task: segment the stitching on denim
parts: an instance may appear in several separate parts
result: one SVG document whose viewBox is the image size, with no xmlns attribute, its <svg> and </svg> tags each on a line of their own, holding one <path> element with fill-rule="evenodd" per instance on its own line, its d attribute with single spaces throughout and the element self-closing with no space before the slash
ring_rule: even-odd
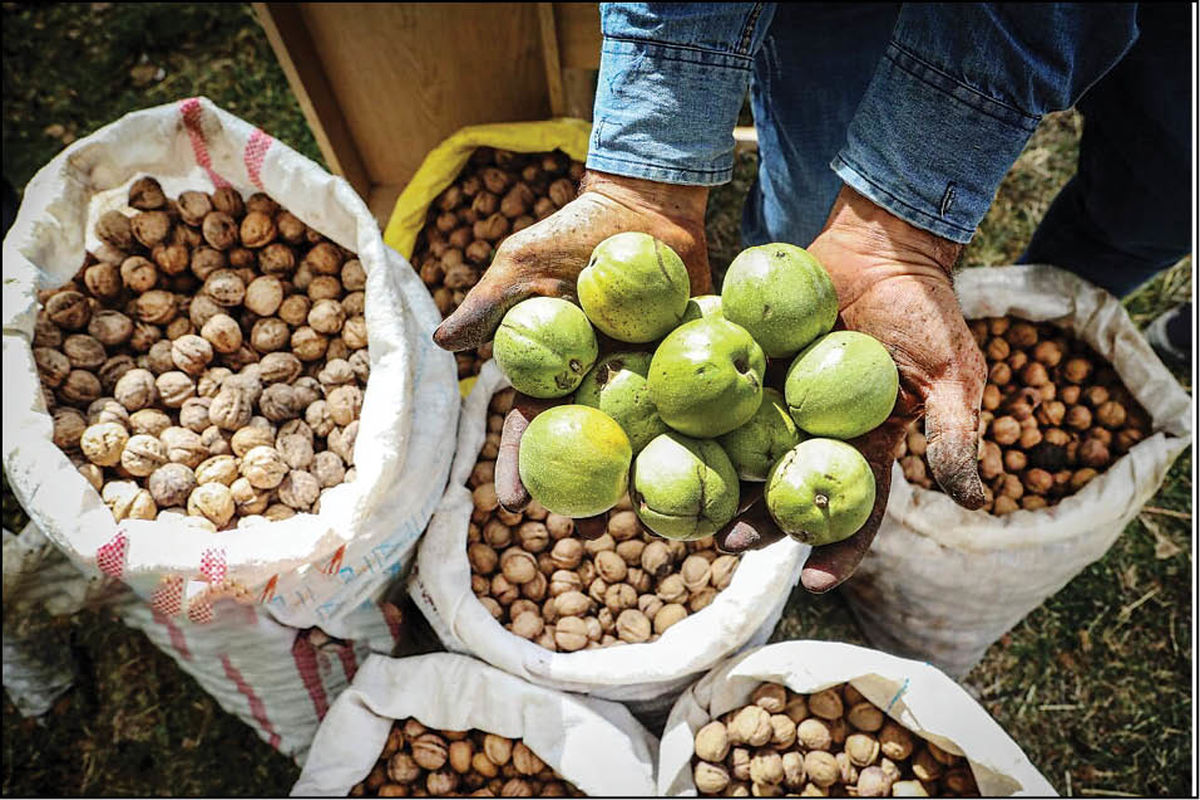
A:
<svg viewBox="0 0 1200 800">
<path fill-rule="evenodd" d="M 601 161 L 606 160 L 638 166 L 649 167 L 684 174 L 688 173 L 703 174 L 719 174 L 731 172 L 732 167 L 708 169 L 684 168 L 647 161 L 628 159 L 609 154 L 597 153 L 590 153 L 589 160 L 594 159 Z"/>
<path fill-rule="evenodd" d="M 646 57 L 655 61 L 667 61 L 676 64 L 687 64 L 693 66 L 707 67 L 711 70 L 726 70 L 733 72 L 749 73 L 755 62 L 750 61 L 745 64 L 716 64 L 716 62 L 699 59 L 685 59 L 678 56 L 666 53 L 657 53 Z M 611 53 L 607 48 L 604 52 L 619 56 L 627 55 L 624 53 Z"/>
<path fill-rule="evenodd" d="M 986 105 L 994 105 L 1033 123 L 1035 129 L 1041 118 L 983 93 L 946 73 L 905 48 L 893 39 L 885 53 L 885 57 L 900 69 L 945 94 L 980 112 L 1009 124 L 1018 124 L 987 108 Z M 957 87 L 961 87 L 973 97 L 978 98 L 981 102 L 972 102 L 947 91 L 924 75 L 902 63 L 891 51 L 893 49 L 930 72 Z"/>
<path fill-rule="evenodd" d="M 940 209 L 940 216 L 945 218 L 952 204 L 955 194 L 955 189 L 956 187 L 954 182 L 949 182 L 943 197 Z"/>
<path fill-rule="evenodd" d="M 625 37 L 605 35 L 603 39 L 605 43 L 602 51 L 609 52 L 607 42 L 618 42 L 639 45 L 647 45 L 667 49 L 671 49 L 738 60 L 752 63 L 752 58 L 746 54 L 732 51 L 725 51 L 685 44 L 674 43 L 634 37 Z"/>
<path fill-rule="evenodd" d="M 944 224 L 948 227 L 969 234 L 973 234 L 974 229 L 965 228 L 949 220 L 943 220 L 923 210 L 912 205 L 894 194 L 886 188 L 867 177 L 863 170 L 839 153 L 834 160 L 840 162 L 854 172 L 857 177 L 900 205 L 920 216 L 934 223 Z"/>
<path fill-rule="evenodd" d="M 743 54 L 748 54 L 752 42 L 758 19 L 765 6 L 764 2 L 755 3 L 748 15 L 738 42 L 737 52 Z"/>
</svg>

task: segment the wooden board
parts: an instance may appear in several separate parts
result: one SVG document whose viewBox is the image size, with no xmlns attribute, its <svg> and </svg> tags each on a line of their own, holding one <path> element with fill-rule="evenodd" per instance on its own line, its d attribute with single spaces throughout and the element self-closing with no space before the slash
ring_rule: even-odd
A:
<svg viewBox="0 0 1200 800">
<path fill-rule="evenodd" d="M 535 4 L 479 3 L 457 4 L 267 4 L 257 4 L 275 50 L 331 167 L 350 177 L 356 160 L 361 165 L 366 182 L 352 181 L 364 195 L 375 184 L 405 185 L 429 150 L 462 126 L 487 122 L 542 119 L 550 113 L 537 10 Z"/>
<path fill-rule="evenodd" d="M 545 119 L 554 113 L 590 118 L 593 87 L 601 53 L 598 4 L 544 3 L 378 4 L 362 3 L 255 3 L 255 8 L 329 167 L 349 180 L 383 224 L 395 199 L 431 149 L 462 126 L 482 123 Z"/>
<path fill-rule="evenodd" d="M 568 69 L 598 70 L 600 61 L 601 38 L 599 8 L 597 3 L 555 3 L 554 7 L 558 38 L 558 43 L 562 67 Z"/>
</svg>

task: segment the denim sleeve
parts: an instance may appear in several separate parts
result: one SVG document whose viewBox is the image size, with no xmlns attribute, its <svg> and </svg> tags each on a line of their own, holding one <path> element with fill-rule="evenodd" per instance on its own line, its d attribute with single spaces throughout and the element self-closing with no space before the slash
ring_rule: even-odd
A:
<svg viewBox="0 0 1200 800">
<path fill-rule="evenodd" d="M 909 223 L 955 242 L 967 243 L 992 202 L 999 184 L 1046 112 L 1068 108 L 1124 55 L 1137 36 L 1136 4 L 904 4 L 894 34 L 847 131 L 847 143 L 830 164 L 843 182 Z"/>
<path fill-rule="evenodd" d="M 748 89 L 754 56 L 763 40 L 774 12 L 773 3 L 670 4 L 602 3 L 600 7 L 603 42 L 587 167 L 605 172 L 675 184 L 718 185 L 732 179 L 734 144 L 732 132 Z"/>
</svg>

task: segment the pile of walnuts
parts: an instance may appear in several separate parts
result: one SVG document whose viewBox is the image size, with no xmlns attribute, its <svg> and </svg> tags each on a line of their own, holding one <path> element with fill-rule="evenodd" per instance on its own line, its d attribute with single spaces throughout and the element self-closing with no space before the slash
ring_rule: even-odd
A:
<svg viewBox="0 0 1200 800">
<path fill-rule="evenodd" d="M 455 181 L 428 208 L 426 224 L 418 236 L 411 261 L 432 294 L 443 317 L 451 315 L 486 270 L 497 247 L 510 235 L 548 216 L 575 198 L 585 165 L 572 160 L 560 151 L 526 154 L 484 147 L 477 149 Z M 477 374 L 492 352 L 490 343 L 477 349 L 457 354 L 459 378 Z"/>
<path fill-rule="evenodd" d="M 457 796 L 480 797 L 580 797 L 584 794 L 552 770 L 523 742 L 474 729 L 467 731 L 432 731 L 413 718 L 394 722 L 378 762 L 364 781 L 352 787 L 350 797 L 434 797 Z"/>
<path fill-rule="evenodd" d="M 779 684 L 767 682 L 756 687 L 749 704 L 729 712 L 699 729 L 694 738 L 693 778 L 700 794 L 736 797 L 815 796 L 901 797 L 924 796 L 979 796 L 972 771 L 963 757 L 948 753 L 896 723 L 848 683 L 810 694 L 798 694 Z"/>
<path fill-rule="evenodd" d="M 979 470 L 988 497 L 985 509 L 996 515 L 1051 506 L 1082 488 L 1151 432 L 1150 418 L 1122 384 L 1109 363 L 1086 344 L 1055 325 L 1004 317 L 970 321 L 970 327 L 987 361 L 989 373 L 982 400 Z M 909 432 L 899 455 L 907 481 L 937 491 L 926 461 L 923 422 Z"/>
<path fill-rule="evenodd" d="M 42 292 L 32 348 L 47 406 L 53 417 L 53 439 L 101 495 L 117 518 L 154 519 L 176 513 L 209 530 L 224 530 L 250 520 L 276 520 L 319 509 L 322 491 L 354 478 L 353 451 L 370 364 L 364 314 L 366 273 L 356 257 L 318 234 L 263 193 L 244 198 L 229 186 L 211 193 L 189 190 L 170 200 L 153 176 L 134 182 L 127 198 L 133 215 L 114 210 L 101 215 L 95 231 L 101 243 L 69 284 Z"/>
<path fill-rule="evenodd" d="M 554 651 L 571 652 L 614 645 L 655 641 L 672 625 L 709 605 L 731 582 L 740 560 L 737 556 L 717 553 L 712 537 L 689 542 L 666 540 L 645 531 L 626 497 L 611 511 L 604 535 L 590 541 L 575 535 L 573 519 L 549 512 L 534 500 L 523 512 L 510 512 L 499 506 L 493 481 L 503 419 L 512 404 L 513 389 L 498 392 L 491 401 L 487 438 L 467 484 L 473 489 L 474 508 L 468 530 L 467 549 L 473 592 L 496 620 L 516 635 Z"/>
</svg>

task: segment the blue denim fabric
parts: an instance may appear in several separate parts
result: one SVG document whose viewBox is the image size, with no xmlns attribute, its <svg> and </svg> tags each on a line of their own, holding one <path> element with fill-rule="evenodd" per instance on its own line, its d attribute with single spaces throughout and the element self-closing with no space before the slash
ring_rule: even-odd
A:
<svg viewBox="0 0 1200 800">
<path fill-rule="evenodd" d="M 1054 200 L 1020 261 L 1028 263 L 1049 263 L 1064 267 L 1121 297 L 1162 269 L 1171 266 L 1191 250 L 1191 181 L 1194 171 L 1191 131 L 1191 67 L 1190 7 L 1180 4 L 1143 4 L 1138 9 L 1139 38 L 1127 55 L 1078 102 L 1085 121 L 1077 173 Z M 1174 342 L 1187 342 L 1177 327 L 1166 331 Z"/>
<path fill-rule="evenodd" d="M 780 5 L 756 59 L 751 85 L 751 102 L 758 138 L 759 170 L 743 209 L 742 237 L 746 247 L 780 240 L 807 245 L 821 231 L 843 182 L 828 166 L 845 142 L 847 128 L 889 40 L 900 9 L 900 3 L 807 3 Z"/>
<path fill-rule="evenodd" d="M 601 25 L 604 36 L 587 167 L 605 172 L 675 184 L 715 185 L 727 182 L 732 178 L 734 142 L 732 134 L 748 86 L 754 58 L 774 12 L 774 4 L 654 4 L 601 4 Z"/>
<path fill-rule="evenodd" d="M 884 13 L 847 4 L 806 17 L 805 8 L 776 10 L 772 4 L 601 4 L 601 22 L 605 39 L 594 114 L 595 129 L 587 166 L 606 172 L 667 182 L 714 185 L 730 179 L 733 147 L 731 132 L 753 68 L 757 95 L 755 106 L 766 173 L 760 175 L 759 233 L 800 242 L 806 238 L 775 234 L 814 229 L 817 210 L 831 202 L 828 179 L 819 179 L 815 189 L 800 183 L 819 173 L 812 160 L 836 152 L 831 165 L 838 177 L 896 215 L 946 238 L 965 243 L 993 200 L 995 189 L 1045 112 L 1068 107 L 1125 53 L 1137 34 L 1134 5 L 1041 4 L 904 5 L 880 51 Z M 785 224 L 796 213 L 795 198 L 811 195 L 799 226 Z M 833 120 L 813 120 L 807 100 Z M 863 71 L 873 58 L 875 67 L 863 91 Z M 858 107 L 846 128 L 840 124 L 851 107 Z"/>
<path fill-rule="evenodd" d="M 1136 5 L 1100 6 L 1078 4 L 904 4 L 888 47 L 848 129 L 846 145 L 830 165 L 845 183 L 893 213 L 926 230 L 956 242 L 967 242 L 994 199 L 995 190 L 1046 112 L 1068 108 L 1125 54 L 1137 36 Z"/>
</svg>

